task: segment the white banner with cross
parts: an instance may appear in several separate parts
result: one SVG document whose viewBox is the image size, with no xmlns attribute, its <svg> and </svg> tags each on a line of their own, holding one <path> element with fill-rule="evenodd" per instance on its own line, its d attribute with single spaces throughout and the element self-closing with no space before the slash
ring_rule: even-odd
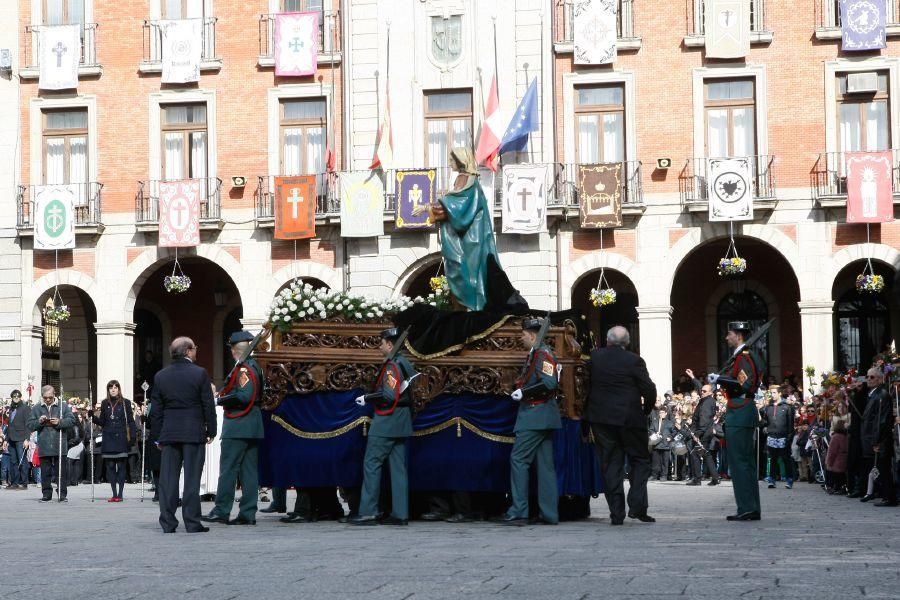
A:
<svg viewBox="0 0 900 600">
<path fill-rule="evenodd" d="M 502 233 L 533 234 L 547 232 L 547 191 L 548 165 L 521 164 L 503 166 L 502 203 Z"/>
<path fill-rule="evenodd" d="M 47 185 L 35 187 L 33 211 L 32 216 L 34 224 L 34 250 L 54 250 L 75 248 L 75 228 L 74 207 L 78 193 L 78 185 Z"/>
<path fill-rule="evenodd" d="M 197 180 L 161 181 L 159 187 L 159 226 L 158 247 L 194 247 L 200 245 L 199 226 L 200 202 L 200 184 Z"/>
<path fill-rule="evenodd" d="M 77 88 L 78 82 L 78 68 L 81 57 L 80 25 L 56 25 L 54 26 L 41 26 L 39 33 L 39 89 L 50 90 L 60 90 Z"/>
</svg>

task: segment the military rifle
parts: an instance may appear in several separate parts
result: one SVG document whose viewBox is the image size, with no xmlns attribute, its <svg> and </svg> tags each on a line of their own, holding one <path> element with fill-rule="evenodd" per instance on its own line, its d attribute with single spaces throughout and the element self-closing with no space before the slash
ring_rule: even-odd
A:
<svg viewBox="0 0 900 600">
<path fill-rule="evenodd" d="M 224 380 L 226 384 L 230 381 L 234 373 L 242 364 L 246 362 L 259 344 L 264 336 L 266 330 L 262 329 L 250 342 L 246 350 L 241 355 Z"/>
</svg>

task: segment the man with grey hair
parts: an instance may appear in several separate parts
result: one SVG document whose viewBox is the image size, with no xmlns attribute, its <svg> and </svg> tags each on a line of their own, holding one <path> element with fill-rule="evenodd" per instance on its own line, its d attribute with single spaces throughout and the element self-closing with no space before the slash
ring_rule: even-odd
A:
<svg viewBox="0 0 900 600">
<path fill-rule="evenodd" d="M 626 515 L 624 484 L 624 457 L 628 455 L 630 468 L 630 487 L 627 500 L 629 517 L 644 522 L 655 522 L 654 518 L 648 515 L 647 481 L 650 473 L 648 418 L 656 399 L 656 387 L 650 379 L 644 359 L 626 349 L 630 342 L 629 332 L 623 326 L 614 326 L 606 333 L 607 347 L 592 350 L 588 366 L 591 377 L 591 385 L 584 412 L 584 419 L 589 422 L 591 434 L 597 449 L 612 526 L 622 524 Z"/>
<path fill-rule="evenodd" d="M 70 407 L 55 396 L 55 387 L 45 384 L 41 389 L 41 402 L 32 408 L 30 417 L 27 422 L 28 428 L 38 433 L 37 448 L 40 458 L 42 494 L 42 502 L 51 502 L 53 493 L 52 481 L 55 476 L 58 483 L 58 501 L 66 502 L 67 488 L 66 483 L 68 478 L 65 457 L 60 461 L 60 440 L 63 445 L 63 449 L 67 450 L 68 432 L 74 427 L 75 421 Z"/>
</svg>

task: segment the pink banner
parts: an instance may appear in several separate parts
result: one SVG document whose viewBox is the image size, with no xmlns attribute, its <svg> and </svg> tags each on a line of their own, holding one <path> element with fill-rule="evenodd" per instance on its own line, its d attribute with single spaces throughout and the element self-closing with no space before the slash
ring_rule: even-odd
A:
<svg viewBox="0 0 900 600">
<path fill-rule="evenodd" d="M 847 223 L 881 223 L 893 221 L 893 175 L 891 150 L 882 152 L 851 152 L 846 154 L 847 184 L 848 199 L 847 204 Z"/>
<path fill-rule="evenodd" d="M 280 76 L 307 76 L 316 74 L 319 39 L 319 12 L 305 12 L 303 13 L 278 13 L 275 18 L 274 46 L 275 66 L 275 75 Z"/>
<path fill-rule="evenodd" d="M 163 247 L 194 247 L 200 244 L 199 226 L 200 206 L 200 183 L 196 180 L 173 181 L 159 182 L 159 235 L 158 246 Z"/>
</svg>

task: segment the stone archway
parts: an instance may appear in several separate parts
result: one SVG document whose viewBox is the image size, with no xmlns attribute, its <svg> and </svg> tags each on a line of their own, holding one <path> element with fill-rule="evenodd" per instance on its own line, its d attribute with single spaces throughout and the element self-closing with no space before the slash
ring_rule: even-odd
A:
<svg viewBox="0 0 900 600">
<path fill-rule="evenodd" d="M 443 273 L 440 253 L 428 255 L 419 259 L 409 266 L 399 278 L 391 297 L 396 298 L 404 295 L 414 298 L 418 296 L 425 297 L 431 293 L 430 279 Z"/>
<path fill-rule="evenodd" d="M 577 280 L 571 289 L 569 304 L 573 309 L 578 309 L 585 318 L 589 330 L 595 347 L 602 347 L 606 345 L 606 333 L 612 326 L 621 325 L 627 328 L 631 336 L 631 350 L 640 353 L 640 336 L 639 317 L 637 309 L 639 305 L 639 296 L 634 282 L 621 272 L 608 268 L 603 271 L 607 282 L 616 292 L 617 298 L 614 304 L 602 307 L 594 307 L 590 300 L 590 291 L 598 285 L 600 269 L 589 271 Z"/>
</svg>

